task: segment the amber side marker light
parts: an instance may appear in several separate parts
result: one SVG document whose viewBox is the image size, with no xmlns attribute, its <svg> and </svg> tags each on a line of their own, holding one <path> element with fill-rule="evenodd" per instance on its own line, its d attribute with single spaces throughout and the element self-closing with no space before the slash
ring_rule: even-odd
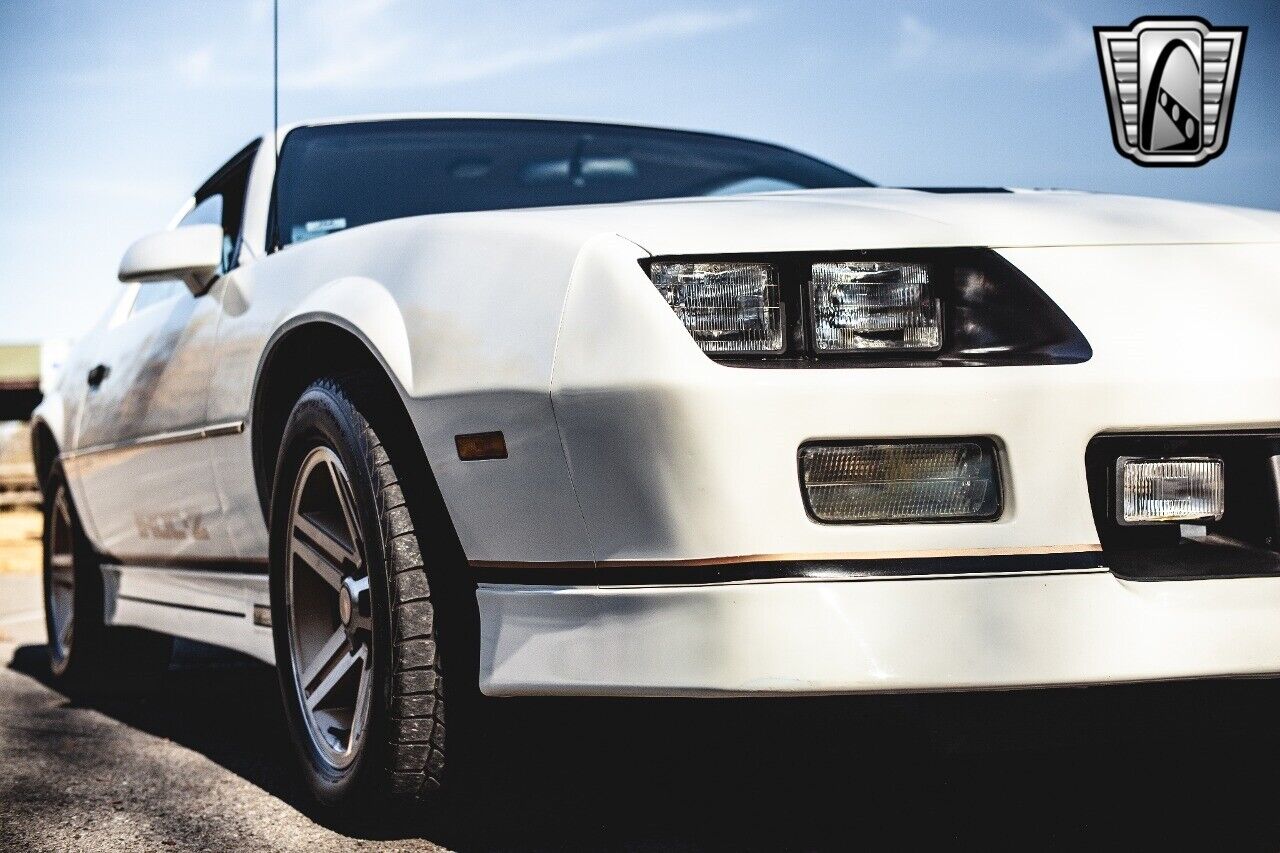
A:
<svg viewBox="0 0 1280 853">
<path fill-rule="evenodd" d="M 474 461 L 492 459 L 504 459 L 508 457 L 504 434 L 500 431 L 455 435 L 455 442 L 459 458 L 464 461 Z"/>
</svg>

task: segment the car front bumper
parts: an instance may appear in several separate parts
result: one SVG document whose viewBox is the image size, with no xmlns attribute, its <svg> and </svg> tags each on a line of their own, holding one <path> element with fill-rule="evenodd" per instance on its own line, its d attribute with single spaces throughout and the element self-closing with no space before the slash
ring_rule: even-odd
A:
<svg viewBox="0 0 1280 853">
<path fill-rule="evenodd" d="M 1129 581 L 1110 571 L 1093 515 L 1084 455 L 1092 439 L 1102 434 L 1280 430 L 1280 341 L 1272 330 L 1280 294 L 1271 284 L 1280 256 L 1277 246 L 1049 247 L 1002 251 L 1078 324 L 1095 352 L 1084 364 L 1025 367 L 822 369 L 757 369 L 719 365 L 702 354 L 638 269 L 636 248 L 613 243 L 581 258 L 567 299 L 550 395 L 578 510 L 490 559 L 474 557 L 482 622 L 482 688 L 490 694 L 713 695 L 812 694 L 1001 688 L 1280 673 L 1280 577 L 1161 581 Z M 952 524 L 821 524 L 804 509 L 797 469 L 797 449 L 814 440 L 943 438 L 989 436 L 1001 455 L 1005 505 L 996 521 Z M 495 553 L 502 533 L 496 529 L 484 552 Z"/>
<path fill-rule="evenodd" d="M 1014 688 L 1280 673 L 1280 579 L 1262 578 L 1173 582 L 1129 582 L 1098 569 L 1047 574 L 870 580 L 748 582 L 690 586 L 608 587 L 543 587 L 485 584 L 477 592 L 482 616 L 481 688 L 488 695 L 710 696 L 797 695 Z"/>
</svg>

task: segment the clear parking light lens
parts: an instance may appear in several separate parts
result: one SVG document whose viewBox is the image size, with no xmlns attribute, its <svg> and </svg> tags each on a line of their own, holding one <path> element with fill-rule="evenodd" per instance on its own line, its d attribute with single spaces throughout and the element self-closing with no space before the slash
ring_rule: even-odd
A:
<svg viewBox="0 0 1280 853">
<path fill-rule="evenodd" d="M 777 353 L 783 350 L 783 314 L 776 272 L 771 265 L 759 263 L 716 262 L 712 263 L 654 263 L 650 270 L 653 283 L 703 350 L 709 353 Z"/>
<path fill-rule="evenodd" d="M 994 519 L 1001 513 L 1001 493 L 994 446 L 987 440 L 972 439 L 955 441 L 806 445 L 800 451 L 802 485 L 810 511 L 818 520 L 829 522 L 927 522 Z"/>
<path fill-rule="evenodd" d="M 852 261 L 814 264 L 811 269 L 811 294 L 814 316 L 814 343 L 818 352 L 897 351 L 938 351 L 942 342 L 939 302 L 934 295 L 928 267 L 921 264 L 877 261 Z"/>
<path fill-rule="evenodd" d="M 1222 460 L 1207 458 L 1131 459 L 1122 458 L 1119 463 L 1120 524 L 1147 524 L 1215 520 L 1222 519 L 1225 507 L 1225 483 Z"/>
</svg>

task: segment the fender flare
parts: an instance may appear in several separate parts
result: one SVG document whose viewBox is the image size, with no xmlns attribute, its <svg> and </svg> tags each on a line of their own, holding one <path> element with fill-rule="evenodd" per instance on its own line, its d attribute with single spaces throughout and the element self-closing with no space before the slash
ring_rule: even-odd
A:
<svg viewBox="0 0 1280 853">
<path fill-rule="evenodd" d="M 264 410 L 265 391 L 275 358 L 291 338 L 307 329 L 322 327 L 338 330 L 359 341 L 372 359 L 380 366 L 402 401 L 409 397 L 413 384 L 412 361 L 407 329 L 398 304 L 386 288 L 371 279 L 352 277 L 331 281 L 311 294 L 280 321 L 262 349 L 254 374 L 246 429 L 250 434 L 253 467 L 259 476 L 260 499 L 266 500 L 262 479 L 268 463 L 261 458 L 263 437 L 255 427 Z"/>
</svg>

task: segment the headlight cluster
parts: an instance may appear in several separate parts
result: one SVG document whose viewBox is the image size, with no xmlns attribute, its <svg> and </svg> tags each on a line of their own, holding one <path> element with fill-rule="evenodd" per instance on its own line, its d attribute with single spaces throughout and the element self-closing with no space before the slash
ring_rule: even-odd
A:
<svg viewBox="0 0 1280 853">
<path fill-rule="evenodd" d="M 921 264 L 874 261 L 812 264 L 810 287 L 813 316 L 814 346 L 820 352 L 855 352 L 868 350 L 935 351 L 940 348 L 942 337 L 938 301 L 934 296 L 929 267 Z"/>
<path fill-rule="evenodd" d="M 775 271 L 771 265 L 756 263 L 657 263 L 651 270 L 653 283 L 699 345 L 708 353 L 770 353 L 783 351 L 783 313 Z"/>
<path fill-rule="evenodd" d="M 833 254 L 785 253 L 751 257 L 661 258 L 645 262 L 652 282 L 697 343 L 714 359 L 741 366 L 839 367 L 941 364 L 980 365 L 1074 363 L 1087 360 L 1093 353 L 1081 332 L 1033 282 L 991 250 L 966 248 Z"/>
</svg>

